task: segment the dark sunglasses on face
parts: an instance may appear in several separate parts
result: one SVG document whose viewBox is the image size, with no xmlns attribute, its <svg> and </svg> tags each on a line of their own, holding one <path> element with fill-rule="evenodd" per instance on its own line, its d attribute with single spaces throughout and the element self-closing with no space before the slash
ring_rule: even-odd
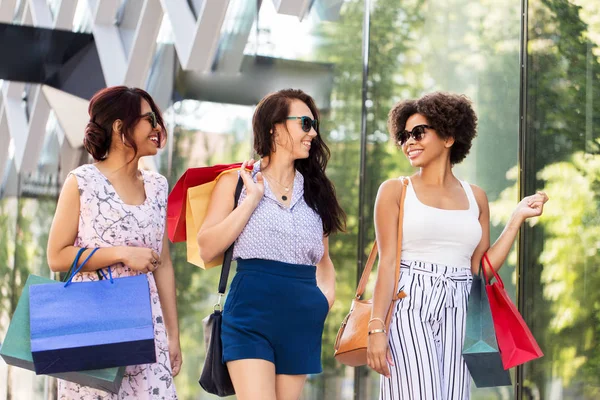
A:
<svg viewBox="0 0 600 400">
<path fill-rule="evenodd" d="M 400 145 L 404 145 L 408 141 L 411 136 L 417 142 L 423 139 L 423 135 L 426 133 L 425 129 L 434 129 L 433 127 L 428 125 L 422 124 L 423 125 L 418 125 L 413 128 L 410 132 L 406 130 L 401 131 L 398 137 Z"/>
<path fill-rule="evenodd" d="M 144 118 L 147 117 L 153 129 L 157 129 L 156 128 L 158 125 L 157 117 L 155 113 L 156 112 L 149 112 L 144 114 L 140 117 Z"/>
<path fill-rule="evenodd" d="M 300 117 L 287 117 L 287 120 L 301 120 L 301 127 L 303 131 L 307 133 L 310 132 L 311 128 L 314 128 L 316 132 L 317 131 L 318 125 L 318 121 L 319 120 L 315 119 L 314 120 L 307 116 L 304 116 Z"/>
</svg>

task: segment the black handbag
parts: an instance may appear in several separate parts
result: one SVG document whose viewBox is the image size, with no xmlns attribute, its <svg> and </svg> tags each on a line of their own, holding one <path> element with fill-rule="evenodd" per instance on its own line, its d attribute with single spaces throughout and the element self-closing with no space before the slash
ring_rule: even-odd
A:
<svg viewBox="0 0 600 400">
<path fill-rule="evenodd" d="M 214 308 L 213 313 L 203 320 L 204 332 L 204 340 L 206 348 L 206 356 L 199 382 L 200 386 L 207 392 L 222 397 L 234 395 L 235 391 L 226 365 L 222 362 L 223 351 L 221 337 L 222 311 L 221 301 L 225 293 L 232 259 L 234 243 L 225 252 L 223 261 L 218 289 L 218 301 Z M 237 184 L 235 194 L 234 208 L 236 209 L 243 185 L 243 182 L 240 176 Z"/>
</svg>

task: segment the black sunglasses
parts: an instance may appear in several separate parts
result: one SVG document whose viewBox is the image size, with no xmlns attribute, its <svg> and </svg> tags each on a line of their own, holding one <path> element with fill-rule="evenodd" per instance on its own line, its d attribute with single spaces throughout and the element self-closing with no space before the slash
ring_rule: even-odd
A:
<svg viewBox="0 0 600 400">
<path fill-rule="evenodd" d="M 318 128 L 318 121 L 319 120 L 315 119 L 314 120 L 307 116 L 304 116 L 300 117 L 288 117 L 285 119 L 290 120 L 297 120 L 297 119 L 301 120 L 301 127 L 304 132 L 310 132 L 311 128 L 315 128 L 314 129 L 316 132 Z"/>
<path fill-rule="evenodd" d="M 158 122 L 157 117 L 155 112 L 149 112 L 142 115 L 141 114 L 141 118 L 147 117 L 153 129 L 156 129 L 157 125 L 158 127 Z"/>
<path fill-rule="evenodd" d="M 399 144 L 404 145 L 412 135 L 413 140 L 418 141 L 422 140 L 423 136 L 426 132 L 425 129 L 434 129 L 433 127 L 428 125 L 422 124 L 423 125 L 418 125 L 413 128 L 410 132 L 406 130 L 401 131 L 398 135 Z"/>
</svg>

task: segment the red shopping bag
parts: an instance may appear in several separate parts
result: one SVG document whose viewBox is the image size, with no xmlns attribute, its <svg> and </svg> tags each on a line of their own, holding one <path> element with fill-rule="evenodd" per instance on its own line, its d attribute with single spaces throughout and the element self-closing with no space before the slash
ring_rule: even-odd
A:
<svg viewBox="0 0 600 400">
<path fill-rule="evenodd" d="M 240 167 L 241 163 L 224 164 L 207 167 L 189 168 L 178 180 L 168 197 L 167 214 L 167 218 L 168 236 L 172 243 L 186 241 L 186 212 L 187 192 L 188 188 L 200 185 L 215 180 L 222 172 Z"/>
<path fill-rule="evenodd" d="M 491 264 L 487 255 L 488 254 L 484 254 L 482 262 L 483 271 L 485 271 L 487 263 L 497 282 L 490 284 L 486 277 L 486 293 L 487 291 L 492 316 L 495 328 L 498 345 L 505 370 L 509 369 L 535 359 L 542 357 L 543 353 L 514 303 L 510 299 L 505 289 L 501 279 Z"/>
</svg>

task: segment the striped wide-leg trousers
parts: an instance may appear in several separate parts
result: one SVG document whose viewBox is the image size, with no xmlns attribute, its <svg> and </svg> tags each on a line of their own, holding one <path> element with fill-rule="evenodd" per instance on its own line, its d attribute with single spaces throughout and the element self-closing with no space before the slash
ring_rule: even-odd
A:
<svg viewBox="0 0 600 400">
<path fill-rule="evenodd" d="M 407 297 L 397 301 L 389 329 L 389 343 L 394 365 L 390 367 L 391 378 L 381 377 L 380 388 L 380 400 L 469 400 L 471 379 L 462 355 L 468 298 L 472 279 L 470 268 L 459 268 L 416 261 L 402 261 L 399 288 L 405 291 Z"/>
</svg>

